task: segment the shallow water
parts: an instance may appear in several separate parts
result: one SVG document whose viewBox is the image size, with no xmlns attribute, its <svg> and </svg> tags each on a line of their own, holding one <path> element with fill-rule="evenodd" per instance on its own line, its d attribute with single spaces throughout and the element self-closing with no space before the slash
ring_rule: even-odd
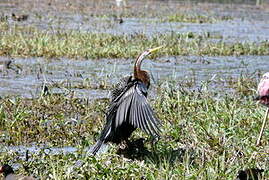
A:
<svg viewBox="0 0 269 180">
<path fill-rule="evenodd" d="M 31 153 L 39 153 L 40 151 L 44 151 L 46 153 L 52 154 L 56 154 L 63 153 L 61 154 L 73 153 L 77 151 L 77 148 L 69 146 L 65 147 L 49 147 L 43 146 L 45 147 L 39 146 L 9 146 L 7 147 L 2 147 L 0 152 L 16 152 L 22 155 L 22 156 L 26 154 L 26 151 L 29 151 Z"/>
<path fill-rule="evenodd" d="M 79 1 L 72 3 L 65 1 L 60 1 L 52 6 L 45 2 L 41 3 L 41 5 L 31 4 L 32 9 L 27 9 L 26 4 L 32 1 L 26 1 L 25 4 L 15 3 L 6 3 L 0 4 L 0 9 L 3 15 L 8 17 L 8 21 L 11 26 L 16 25 L 34 26 L 42 30 L 54 32 L 60 30 L 77 30 L 85 32 L 100 32 L 116 34 L 128 34 L 143 33 L 147 35 L 153 35 L 157 33 L 167 33 L 174 32 L 178 33 L 191 32 L 202 34 L 208 32 L 212 34 L 216 34 L 222 38 L 222 40 L 230 42 L 238 41 L 242 42 L 247 41 L 262 41 L 269 40 L 269 7 L 265 6 L 258 7 L 253 5 L 235 4 L 224 4 L 190 3 L 179 1 L 154 1 L 150 3 L 142 1 L 128 1 L 129 5 L 125 8 L 117 8 L 114 1 L 100 2 L 81 2 Z M 217 21 L 214 23 L 193 23 L 171 22 L 162 22 L 170 14 L 176 14 L 199 14 L 204 16 L 215 17 L 229 16 L 233 20 L 223 21 Z M 29 14 L 29 18 L 25 21 L 19 22 L 15 21 L 10 18 L 11 12 L 19 14 Z M 114 17 L 123 17 L 123 23 L 119 24 L 117 20 L 115 22 Z M 135 17 L 142 14 L 142 17 Z"/>
<path fill-rule="evenodd" d="M 193 32 L 199 34 L 203 34 L 208 33 L 219 36 L 216 40 L 222 40 L 226 42 L 243 42 L 248 41 L 253 42 L 257 42 L 269 40 L 269 25 L 268 21 L 260 21 L 242 20 L 238 19 L 226 21 L 222 21 L 214 23 L 201 23 L 203 24 L 195 23 L 171 22 L 162 22 L 158 19 L 132 18 L 123 18 L 124 23 L 119 24 L 112 19 L 114 18 L 91 18 L 90 22 L 85 22 L 84 18 L 79 15 L 74 15 L 75 20 L 66 18 L 62 22 L 54 20 L 43 21 L 35 20 L 24 23 L 26 24 L 32 24 L 30 25 L 40 28 L 38 29 L 54 32 L 60 30 L 77 30 L 83 32 L 108 33 L 118 35 L 125 34 L 129 35 L 133 34 L 142 33 L 150 36 L 156 34 L 172 33 L 173 32 L 178 33 L 182 33 Z M 23 23 L 13 22 L 10 20 L 11 25 L 19 24 L 23 24 Z"/>
<path fill-rule="evenodd" d="M 51 147 L 39 145 L 27 146 L 21 145 L 19 146 L 7 146 L 1 147 L 0 145 L 0 153 L 7 153 L 11 154 L 12 153 L 16 153 L 16 157 L 19 158 L 23 159 L 25 161 L 31 161 L 31 157 L 34 155 L 36 155 L 40 156 L 41 152 L 42 154 L 46 154 L 55 155 L 64 154 L 64 155 L 72 153 L 72 154 L 77 153 L 78 150 L 79 149 L 71 146 L 59 147 Z M 16 168 L 17 168 L 21 165 L 17 164 L 12 165 Z M 85 151 L 87 152 L 86 149 Z"/>
<path fill-rule="evenodd" d="M 21 59 L 13 59 L 11 66 L 16 70 L 9 69 L 0 73 L 0 96 L 15 95 L 31 98 L 40 95 L 42 87 L 45 83 L 53 93 L 64 93 L 74 91 L 76 97 L 94 99 L 108 97 L 111 85 L 117 82 L 121 77 L 132 74 L 133 60 L 111 60 L 106 59 L 98 60 L 70 60 L 66 59 L 56 60 L 47 60 L 40 58 Z M 149 70 L 152 76 L 153 81 L 153 85 L 164 80 L 171 79 L 179 81 L 195 78 L 198 83 L 212 78 L 219 79 L 224 79 L 227 77 L 232 77 L 237 78 L 241 75 L 249 75 L 256 72 L 264 72 L 268 71 L 269 56 L 251 56 L 229 57 L 216 57 L 181 56 L 177 57 L 165 57 L 154 60 L 148 59 L 144 61 L 143 69 Z M 99 84 L 106 84 L 109 86 L 103 89 Z"/>
</svg>

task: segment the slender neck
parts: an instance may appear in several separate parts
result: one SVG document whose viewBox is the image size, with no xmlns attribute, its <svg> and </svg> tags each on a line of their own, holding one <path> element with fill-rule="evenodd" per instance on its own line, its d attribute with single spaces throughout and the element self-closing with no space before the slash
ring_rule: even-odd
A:
<svg viewBox="0 0 269 180">
<path fill-rule="evenodd" d="M 139 75 L 141 74 L 141 66 L 143 59 L 145 56 L 144 54 L 146 53 L 142 53 L 136 60 L 134 67 L 134 77 L 137 79 L 139 79 Z"/>
<path fill-rule="evenodd" d="M 146 51 L 140 55 L 137 59 L 134 66 L 134 78 L 137 79 L 141 80 L 148 88 L 150 84 L 150 79 L 148 73 L 145 71 L 141 70 L 141 65 L 143 60 L 146 55 L 148 55 L 148 52 Z"/>
</svg>

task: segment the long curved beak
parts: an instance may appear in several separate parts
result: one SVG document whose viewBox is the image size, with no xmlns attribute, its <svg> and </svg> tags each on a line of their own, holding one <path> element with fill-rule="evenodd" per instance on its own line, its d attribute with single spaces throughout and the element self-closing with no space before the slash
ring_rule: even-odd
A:
<svg viewBox="0 0 269 180">
<path fill-rule="evenodd" d="M 153 48 L 148 50 L 149 53 L 151 53 L 160 49 L 164 47 L 162 46 L 158 46 L 160 47 Z"/>
</svg>

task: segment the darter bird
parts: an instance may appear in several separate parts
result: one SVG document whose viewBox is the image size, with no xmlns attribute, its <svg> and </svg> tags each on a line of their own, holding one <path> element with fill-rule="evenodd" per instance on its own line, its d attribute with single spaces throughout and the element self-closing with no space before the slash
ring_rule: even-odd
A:
<svg viewBox="0 0 269 180">
<path fill-rule="evenodd" d="M 265 114 L 263 122 L 256 145 L 259 146 L 261 141 L 262 136 L 266 123 L 268 117 L 269 109 L 269 72 L 268 72 L 263 75 L 261 80 L 259 84 L 258 85 L 258 97 L 255 99 L 259 101 L 259 102 L 267 107 L 266 114 Z"/>
<path fill-rule="evenodd" d="M 137 57 L 134 66 L 134 72 L 133 76 L 129 76 L 125 77 L 117 84 L 115 89 L 111 93 L 111 102 L 106 115 L 106 123 L 100 136 L 98 140 L 90 152 L 94 155 L 99 151 L 104 144 L 110 142 L 118 144 L 123 141 L 127 141 L 130 136 L 135 129 L 138 128 L 142 129 L 145 132 L 155 138 L 159 137 L 160 131 L 160 121 L 155 117 L 154 113 L 147 100 L 148 89 L 150 85 L 150 79 L 149 75 L 147 71 L 141 70 L 141 64 L 144 58 L 148 55 L 157 50 L 161 48 L 161 47 L 151 49 L 147 50 Z"/>
</svg>

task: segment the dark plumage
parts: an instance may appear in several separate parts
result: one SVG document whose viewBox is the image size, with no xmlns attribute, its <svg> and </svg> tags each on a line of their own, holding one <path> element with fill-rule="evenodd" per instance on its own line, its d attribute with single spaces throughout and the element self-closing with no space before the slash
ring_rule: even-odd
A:
<svg viewBox="0 0 269 180">
<path fill-rule="evenodd" d="M 106 123 L 97 143 L 93 146 L 92 153 L 94 155 L 98 152 L 102 145 L 108 142 L 112 142 L 118 144 L 124 140 L 127 140 L 135 129 L 139 128 L 148 134 L 154 137 L 158 137 L 160 130 L 159 128 L 160 124 L 159 120 L 155 117 L 154 113 L 147 100 L 147 96 L 148 90 L 150 84 L 150 80 L 149 76 L 147 72 L 141 70 L 141 64 L 144 58 L 152 52 L 160 48 L 161 47 L 150 49 L 142 53 L 137 59 L 135 63 L 134 70 L 134 75 L 126 77 L 120 80 L 116 87 L 111 94 L 111 102 L 106 115 Z"/>
<path fill-rule="evenodd" d="M 251 168 L 252 169 L 241 170 L 238 172 L 238 175 L 236 180 L 257 180 L 261 179 L 262 173 L 263 172 L 265 171 L 263 169 Z"/>
<path fill-rule="evenodd" d="M 4 177 L 8 176 L 10 174 L 14 174 L 14 171 L 11 166 L 10 166 L 6 164 L 4 164 L 0 169 L 0 173 L 3 173 Z"/>
<path fill-rule="evenodd" d="M 13 13 L 12 12 L 11 18 L 15 21 L 26 21 L 28 19 L 28 15 L 17 15 Z"/>
<path fill-rule="evenodd" d="M 13 168 L 7 164 L 6 164 L 0 167 L 0 173 L 3 173 L 4 177 L 3 180 L 35 180 L 35 178 L 31 176 L 25 176 L 15 175 L 14 172 Z"/>
</svg>

